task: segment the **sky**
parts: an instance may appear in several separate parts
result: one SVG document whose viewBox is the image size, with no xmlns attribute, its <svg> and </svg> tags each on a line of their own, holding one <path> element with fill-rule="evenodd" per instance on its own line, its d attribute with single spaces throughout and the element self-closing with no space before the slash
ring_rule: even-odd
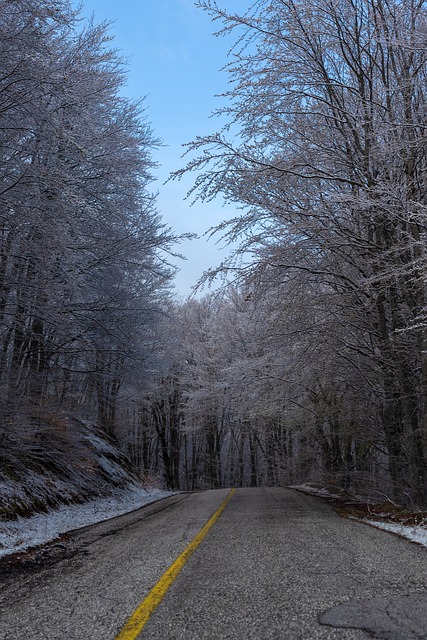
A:
<svg viewBox="0 0 427 640">
<path fill-rule="evenodd" d="M 163 141 L 164 146 L 153 154 L 154 160 L 160 165 L 154 172 L 157 179 L 151 189 L 159 192 L 157 204 L 164 223 L 178 234 L 189 232 L 198 234 L 200 239 L 185 242 L 175 248 L 187 257 L 186 261 L 175 261 L 180 270 L 175 281 L 176 291 L 179 297 L 186 298 L 204 270 L 218 265 L 229 251 L 223 244 L 202 236 L 211 227 L 235 214 L 230 206 L 224 207 L 220 198 L 214 202 L 191 204 L 185 197 L 196 176 L 188 175 L 182 180 L 164 183 L 172 172 L 181 168 L 186 164 L 183 145 L 198 136 L 216 132 L 221 124 L 210 114 L 224 103 L 222 99 L 214 96 L 228 89 L 227 73 L 221 69 L 228 61 L 227 54 L 233 42 L 228 38 L 213 36 L 219 23 L 213 23 L 207 13 L 195 7 L 194 0 L 82 0 L 82 16 L 94 16 L 96 22 L 111 21 L 111 35 L 115 36 L 112 45 L 118 49 L 128 62 L 128 81 L 123 93 L 131 99 L 145 96 L 146 116 L 155 136 Z M 244 11 L 250 5 L 250 0 L 220 0 L 220 6 L 237 11 Z"/>
</svg>

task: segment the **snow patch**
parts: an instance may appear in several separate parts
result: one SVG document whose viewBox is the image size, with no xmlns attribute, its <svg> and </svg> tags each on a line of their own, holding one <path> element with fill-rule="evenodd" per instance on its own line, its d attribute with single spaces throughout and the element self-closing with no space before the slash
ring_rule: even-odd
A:
<svg viewBox="0 0 427 640">
<path fill-rule="evenodd" d="M 116 490 L 111 496 L 99 498 L 81 504 L 63 505 L 56 509 L 26 518 L 19 517 L 15 520 L 0 521 L 0 557 L 23 551 L 28 548 L 48 542 L 71 530 L 94 524 L 125 513 L 132 511 L 157 500 L 174 494 L 174 493 L 157 489 L 145 490 L 142 486 L 130 485 L 124 489 Z"/>
<path fill-rule="evenodd" d="M 394 523 L 373 521 L 365 519 L 363 521 L 373 526 L 402 536 L 413 542 L 415 542 L 427 547 L 427 529 L 421 526 L 411 526 Z"/>
</svg>

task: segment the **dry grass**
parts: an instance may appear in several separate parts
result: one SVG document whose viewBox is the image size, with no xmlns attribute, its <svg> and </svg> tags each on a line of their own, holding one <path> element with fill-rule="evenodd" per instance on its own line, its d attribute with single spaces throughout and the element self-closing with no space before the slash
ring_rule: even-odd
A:
<svg viewBox="0 0 427 640">
<path fill-rule="evenodd" d="M 334 509 L 341 515 L 347 517 L 352 517 L 360 519 L 367 519 L 380 522 L 387 522 L 409 526 L 420 526 L 427 529 L 427 511 L 409 510 L 407 508 L 398 506 L 391 502 L 387 501 L 372 504 L 360 502 L 340 500 L 334 499 L 333 502 Z"/>
<path fill-rule="evenodd" d="M 427 529 L 427 510 L 410 509 L 396 504 L 389 500 L 375 501 L 365 501 L 357 497 L 353 496 L 345 491 L 334 486 L 322 486 L 312 483 L 311 486 L 314 491 L 309 490 L 305 491 L 303 487 L 300 490 L 310 495 L 314 495 L 327 501 L 335 510 L 340 515 L 344 517 L 405 525 L 410 527 L 419 526 Z M 317 489 L 318 493 L 314 493 Z"/>
</svg>

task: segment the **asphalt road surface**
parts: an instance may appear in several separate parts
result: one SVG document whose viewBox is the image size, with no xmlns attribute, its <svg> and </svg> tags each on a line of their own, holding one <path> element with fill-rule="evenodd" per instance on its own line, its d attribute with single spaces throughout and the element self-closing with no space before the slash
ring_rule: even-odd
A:
<svg viewBox="0 0 427 640">
<path fill-rule="evenodd" d="M 357 639 L 377 637 L 392 640 L 427 639 L 427 550 L 393 535 L 358 522 L 341 518 L 322 500 L 281 488 L 238 489 L 208 534 L 191 556 L 138 637 L 150 639 L 240 639 Z M 128 618 L 144 599 L 165 571 L 183 551 L 226 498 L 228 489 L 173 496 L 129 514 L 72 534 L 63 546 L 53 546 L 30 562 L 19 565 L 0 563 L 0 640 L 114 640 Z"/>
</svg>

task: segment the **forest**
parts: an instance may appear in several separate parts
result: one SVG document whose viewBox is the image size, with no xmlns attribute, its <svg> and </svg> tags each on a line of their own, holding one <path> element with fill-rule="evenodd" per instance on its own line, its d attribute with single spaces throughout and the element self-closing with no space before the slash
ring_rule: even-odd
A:
<svg viewBox="0 0 427 640">
<path fill-rule="evenodd" d="M 217 115 L 227 124 L 213 134 L 187 142 L 187 161 L 171 178 L 194 177 L 190 197 L 202 203 L 220 196 L 237 214 L 211 232 L 233 248 L 229 258 L 206 273 L 202 285 L 217 285 L 180 303 L 171 293 L 180 237 L 164 225 L 150 186 L 157 169 L 151 155 L 159 143 L 144 116 L 144 101 L 125 99 L 121 92 L 127 74 L 119 53 L 112 47 L 109 24 L 85 23 L 67 0 L 0 0 L 0 466 L 18 452 L 48 449 L 61 415 L 91 421 L 126 454 L 143 478 L 156 478 L 165 488 L 191 490 L 232 486 L 281 486 L 310 481 L 335 485 L 360 495 L 387 498 L 405 505 L 427 505 L 427 12 L 424 0 L 256 0 L 242 15 L 227 13 L 227 0 L 199 0 L 196 4 L 211 16 L 220 35 L 230 39 L 227 88 Z"/>
</svg>

